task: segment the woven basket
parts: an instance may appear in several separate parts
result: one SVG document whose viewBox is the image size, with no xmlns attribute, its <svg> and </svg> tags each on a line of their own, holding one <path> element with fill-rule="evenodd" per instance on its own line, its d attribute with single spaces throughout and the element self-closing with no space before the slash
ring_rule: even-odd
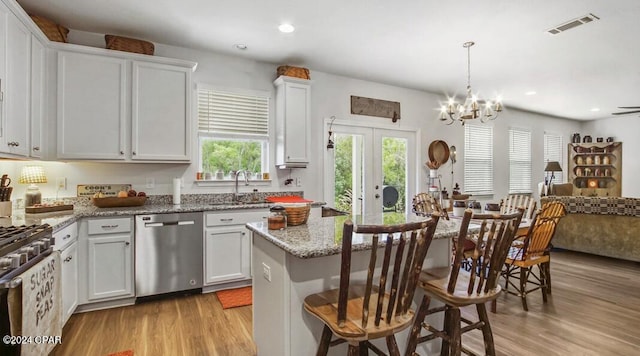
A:
<svg viewBox="0 0 640 356">
<path fill-rule="evenodd" d="M 309 80 L 310 78 L 309 69 L 305 68 L 285 65 L 283 66 L 279 66 L 277 69 L 277 75 L 280 76 L 282 75 L 291 77 L 295 77 Z"/>
<path fill-rule="evenodd" d="M 136 39 L 119 36 L 111 35 L 105 35 L 106 48 L 109 49 L 142 54 L 153 55 L 155 47 L 153 43 L 147 41 Z"/>
<path fill-rule="evenodd" d="M 287 216 L 287 225 L 292 226 L 301 225 L 306 223 L 308 219 L 310 211 L 310 204 L 299 205 L 301 204 L 297 204 L 295 205 L 284 205 Z"/>
<path fill-rule="evenodd" d="M 53 41 L 67 43 L 67 36 L 69 29 L 54 22 L 46 18 L 40 16 L 34 15 L 29 15 L 36 25 L 39 27 L 49 40 Z"/>
</svg>

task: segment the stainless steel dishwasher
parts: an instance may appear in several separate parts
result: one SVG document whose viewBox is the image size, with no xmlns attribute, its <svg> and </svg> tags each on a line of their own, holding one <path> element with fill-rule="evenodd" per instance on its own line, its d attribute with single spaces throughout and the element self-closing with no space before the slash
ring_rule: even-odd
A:
<svg viewBox="0 0 640 356">
<path fill-rule="evenodd" d="M 137 215 L 135 221 L 135 281 L 136 297 L 142 297 L 173 292 L 203 288 L 203 223 L 202 213 L 171 213 L 169 214 Z"/>
</svg>

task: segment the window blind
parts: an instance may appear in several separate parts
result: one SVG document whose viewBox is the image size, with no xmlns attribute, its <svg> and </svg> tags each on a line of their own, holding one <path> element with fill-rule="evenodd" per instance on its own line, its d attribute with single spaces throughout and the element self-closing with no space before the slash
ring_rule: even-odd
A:
<svg viewBox="0 0 640 356">
<path fill-rule="evenodd" d="M 509 128 L 509 193 L 532 193 L 531 183 L 532 177 L 531 173 L 532 169 L 531 158 L 531 132 L 527 130 L 514 128 Z"/>
<path fill-rule="evenodd" d="M 229 92 L 200 88 L 198 90 L 198 129 L 200 133 L 213 134 L 224 134 L 237 136 L 268 137 L 269 98 L 260 96 L 246 95 Z"/>
<path fill-rule="evenodd" d="M 470 125 L 466 124 L 465 129 L 464 171 L 464 192 L 469 194 L 478 195 L 493 195 L 493 127 L 489 126 Z"/>
<path fill-rule="evenodd" d="M 544 133 L 544 164 L 546 167 L 546 163 L 550 161 L 555 161 L 559 162 L 561 167 L 563 167 L 563 139 L 561 135 L 550 133 Z M 554 172 L 554 183 L 564 183 L 563 172 Z"/>
</svg>

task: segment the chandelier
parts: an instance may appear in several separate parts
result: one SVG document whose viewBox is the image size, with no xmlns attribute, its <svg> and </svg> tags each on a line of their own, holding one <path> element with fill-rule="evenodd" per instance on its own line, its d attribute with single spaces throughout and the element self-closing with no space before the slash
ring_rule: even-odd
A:
<svg viewBox="0 0 640 356">
<path fill-rule="evenodd" d="M 464 125 L 467 120 L 479 119 L 484 123 L 490 120 L 496 119 L 503 108 L 500 98 L 485 102 L 472 93 L 470 81 L 470 47 L 474 45 L 474 42 L 464 42 L 463 47 L 467 49 L 468 58 L 467 95 L 463 104 L 456 103 L 455 98 L 449 98 L 448 103 L 441 107 L 440 121 L 447 122 L 447 125 L 452 125 L 455 121 L 459 121 Z"/>
</svg>

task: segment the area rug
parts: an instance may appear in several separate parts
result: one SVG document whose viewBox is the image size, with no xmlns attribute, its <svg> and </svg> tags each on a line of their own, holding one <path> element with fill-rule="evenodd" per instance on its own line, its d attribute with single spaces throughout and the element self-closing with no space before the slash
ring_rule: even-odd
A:
<svg viewBox="0 0 640 356">
<path fill-rule="evenodd" d="M 225 309 L 250 305 L 252 304 L 252 286 L 215 292 L 224 310 Z"/>
<path fill-rule="evenodd" d="M 125 350 L 127 351 L 123 351 L 112 353 L 106 356 L 134 356 L 134 354 L 132 350 Z"/>
</svg>

